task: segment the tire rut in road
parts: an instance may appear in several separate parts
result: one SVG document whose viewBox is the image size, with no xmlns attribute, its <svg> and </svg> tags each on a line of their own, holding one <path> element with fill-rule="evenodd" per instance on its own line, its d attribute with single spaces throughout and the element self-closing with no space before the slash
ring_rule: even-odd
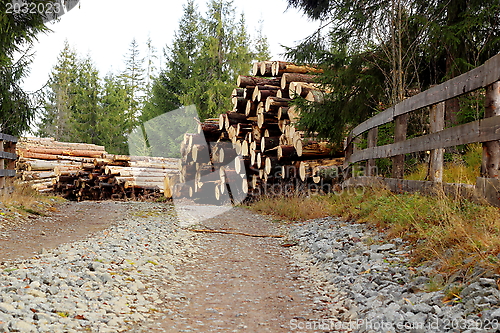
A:
<svg viewBox="0 0 500 333">
<path fill-rule="evenodd" d="M 317 321 L 329 315 L 313 299 L 315 295 L 313 284 L 306 279 L 292 262 L 290 251 L 282 246 L 283 240 L 278 238 L 258 238 L 231 234 L 197 233 L 198 250 L 193 258 L 177 269 L 184 277 L 184 283 L 177 287 L 173 294 L 173 301 L 167 302 L 167 308 L 162 310 L 150 324 L 145 324 L 133 331 L 166 332 L 240 332 L 291 332 L 291 322 Z M 279 233 L 279 227 L 267 218 L 240 208 L 236 208 L 219 216 L 202 222 L 203 227 L 216 230 L 224 230 L 263 235 L 274 235 Z"/>
</svg>

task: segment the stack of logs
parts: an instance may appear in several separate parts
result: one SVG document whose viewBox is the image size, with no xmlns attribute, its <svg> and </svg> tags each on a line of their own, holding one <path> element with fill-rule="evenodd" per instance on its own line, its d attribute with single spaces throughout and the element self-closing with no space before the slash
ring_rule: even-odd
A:
<svg viewBox="0 0 500 333">
<path fill-rule="evenodd" d="M 309 189 L 330 192 L 338 180 L 338 168 L 343 162 L 343 152 L 333 148 L 329 143 L 305 136 L 305 133 L 296 129 L 295 125 L 300 118 L 300 110 L 290 102 L 293 98 L 302 97 L 309 101 L 321 101 L 326 91 L 316 82 L 316 76 L 321 70 L 306 66 L 297 66 L 291 63 L 276 61 L 266 61 L 253 64 L 253 76 L 238 76 L 237 86 L 232 93 L 233 110 L 222 114 L 218 119 L 208 119 L 199 125 L 197 133 L 185 135 L 181 150 L 181 168 L 180 179 L 171 179 L 165 183 L 174 189 L 174 197 L 197 197 L 211 195 L 218 199 L 228 190 L 234 196 L 252 194 L 257 195 L 268 191 L 271 186 L 282 191 L 286 183 L 287 190 L 303 190 L 305 185 Z"/>
<path fill-rule="evenodd" d="M 179 173 L 179 160 L 159 157 L 139 157 L 107 154 L 104 147 L 91 144 L 58 142 L 51 138 L 24 138 L 17 144 L 17 153 L 19 157 L 17 163 L 18 177 L 40 192 L 53 192 L 71 200 L 89 200 L 122 199 L 130 198 L 135 199 L 147 198 L 160 196 L 164 191 L 164 180 L 166 175 Z"/>
</svg>

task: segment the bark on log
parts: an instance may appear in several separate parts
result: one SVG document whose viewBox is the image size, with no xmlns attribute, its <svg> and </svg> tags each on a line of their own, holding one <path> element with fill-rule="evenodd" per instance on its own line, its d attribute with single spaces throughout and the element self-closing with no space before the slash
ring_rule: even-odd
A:
<svg viewBox="0 0 500 333">
<path fill-rule="evenodd" d="M 129 181 L 125 182 L 124 187 L 125 189 L 132 188 L 136 188 L 152 190 L 158 190 L 162 189 L 163 190 L 164 183 L 163 181 L 155 182 L 156 183 L 150 182 L 149 182 Z"/>
<path fill-rule="evenodd" d="M 299 157 L 311 159 L 314 158 L 330 158 L 343 153 L 334 151 L 329 142 L 320 142 L 312 140 L 298 140 L 294 145 L 297 151 L 297 154 Z"/>
<path fill-rule="evenodd" d="M 280 145 L 278 148 L 277 152 L 277 156 L 279 160 L 285 159 L 289 159 L 296 158 L 297 156 L 297 152 L 294 146 L 292 145 Z"/>
<path fill-rule="evenodd" d="M 247 103 L 245 111 L 245 115 L 248 117 L 252 117 L 257 115 L 257 109 L 258 103 L 248 100 Z"/>
<path fill-rule="evenodd" d="M 52 171 L 24 171 L 22 174 L 21 179 L 25 181 L 37 179 L 43 179 L 52 178 L 56 176 L 54 172 Z"/>
<path fill-rule="evenodd" d="M 245 76 L 239 75 L 237 81 L 237 86 L 243 88 L 249 86 L 267 85 L 276 86 L 280 86 L 280 79 L 275 78 L 271 79 L 263 78 L 249 76 Z"/>
<path fill-rule="evenodd" d="M 281 79 L 280 83 L 281 89 L 286 89 L 288 85 L 292 82 L 314 82 L 318 76 L 314 75 L 307 74 L 293 73 L 284 73 Z"/>
<path fill-rule="evenodd" d="M 244 114 L 246 109 L 247 102 L 248 100 L 243 97 L 233 97 L 232 99 L 233 107 L 233 111 L 242 114 Z"/>
<path fill-rule="evenodd" d="M 54 160 L 49 161 L 47 160 L 27 160 L 23 163 L 26 163 L 26 167 L 28 171 L 48 171 L 53 170 L 58 166 L 72 166 L 81 167 L 83 163 L 79 162 L 66 161 Z"/>
<path fill-rule="evenodd" d="M 274 97 L 270 97 L 266 99 L 265 107 L 265 111 L 269 112 L 271 109 L 275 109 L 278 110 L 280 106 L 281 107 L 288 107 L 289 103 L 291 100 L 292 99 Z"/>
<path fill-rule="evenodd" d="M 252 96 L 253 101 L 258 102 L 264 101 L 265 100 L 270 97 L 276 97 L 277 93 L 280 90 L 256 90 Z"/>
<path fill-rule="evenodd" d="M 233 89 L 231 96 L 234 97 L 244 97 L 244 88 L 237 88 Z"/>
<path fill-rule="evenodd" d="M 52 148 L 32 147 L 27 148 L 18 148 L 18 154 L 23 157 L 30 157 L 25 155 L 30 153 L 33 154 L 59 155 L 66 156 L 71 156 L 88 157 L 97 158 L 102 157 L 104 151 L 84 150 L 65 149 L 59 148 Z"/>
<path fill-rule="evenodd" d="M 310 73 L 323 73 L 323 71 L 324 70 L 313 67 L 304 65 L 296 65 L 292 63 L 288 62 L 276 61 L 278 62 L 273 62 L 272 67 L 272 76 L 280 76 L 284 74 L 285 73 L 303 73 L 301 74 Z"/>
<path fill-rule="evenodd" d="M 269 150 L 275 148 L 279 146 L 279 137 L 275 136 L 277 137 L 263 137 L 261 138 L 261 142 L 260 149 L 265 153 Z"/>
<path fill-rule="evenodd" d="M 292 124 L 297 123 L 300 119 L 300 110 L 297 106 L 293 105 L 289 107 L 289 108 L 287 111 L 288 118 Z"/>
<path fill-rule="evenodd" d="M 312 90 L 310 91 L 309 91 L 305 98 L 308 101 L 313 102 L 320 103 L 324 102 L 324 95 L 326 95 L 322 92 L 317 90 Z"/>
<path fill-rule="evenodd" d="M 259 75 L 264 76 L 274 76 L 272 70 L 273 61 L 262 61 L 261 63 L 260 61 Z"/>
</svg>

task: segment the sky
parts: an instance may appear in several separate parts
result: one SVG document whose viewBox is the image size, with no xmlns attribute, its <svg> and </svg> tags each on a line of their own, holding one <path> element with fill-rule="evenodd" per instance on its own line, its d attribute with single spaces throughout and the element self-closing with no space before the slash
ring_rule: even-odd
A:
<svg viewBox="0 0 500 333">
<path fill-rule="evenodd" d="M 103 76 L 109 72 L 120 72 L 124 67 L 124 61 L 129 49 L 131 41 L 135 38 L 139 45 L 144 48 L 149 37 L 160 56 L 165 46 L 171 43 L 183 12 L 185 1 L 145 0 L 80 0 L 79 5 L 61 17 L 59 21 L 48 24 L 52 32 L 40 35 L 31 52 L 35 54 L 29 77 L 24 80 L 23 87 L 29 91 L 38 90 L 46 83 L 66 40 L 80 56 L 90 56 Z M 263 34 L 268 38 L 273 60 L 281 60 L 284 49 L 281 45 L 292 46 L 315 31 L 320 23 L 308 20 L 302 13 L 295 9 L 287 9 L 287 0 L 234 0 L 233 4 L 237 13 L 244 12 L 248 31 L 254 37 L 262 19 L 263 23 Z M 206 0 L 196 0 L 200 13 L 206 9 Z"/>
</svg>

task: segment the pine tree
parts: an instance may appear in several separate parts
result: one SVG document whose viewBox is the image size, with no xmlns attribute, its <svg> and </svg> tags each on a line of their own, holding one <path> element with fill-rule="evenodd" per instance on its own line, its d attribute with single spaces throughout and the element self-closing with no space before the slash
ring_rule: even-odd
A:
<svg viewBox="0 0 500 333">
<path fill-rule="evenodd" d="M 129 104 L 130 111 L 134 113 L 138 118 L 140 115 L 140 111 L 142 108 L 144 101 L 145 82 L 144 59 L 140 57 L 139 46 L 134 37 L 129 48 L 129 52 L 126 56 L 125 64 L 127 66 L 121 75 L 126 85 L 129 96 L 130 106 Z"/>
<path fill-rule="evenodd" d="M 100 106 L 101 110 L 99 120 L 96 126 L 98 128 L 99 138 L 98 143 L 105 146 L 107 151 L 114 154 L 128 154 L 128 146 L 127 144 L 128 136 L 136 125 L 135 118 L 128 108 L 129 104 L 129 98 L 125 84 L 121 78 L 112 74 L 108 74 L 104 79 L 102 90 L 102 96 L 100 100 Z"/>
<path fill-rule="evenodd" d="M 304 128 L 338 141 L 342 139 L 348 127 L 359 123 L 380 110 L 398 102 L 408 96 L 407 91 L 420 91 L 466 71 L 480 64 L 500 50 L 500 20 L 498 15 L 500 3 L 496 0 L 476 1 L 461 0 L 454 1 L 394 0 L 389 1 L 369 0 L 358 2 L 343 0 L 334 2 L 326 0 L 288 0 L 289 5 L 302 9 L 309 17 L 330 22 L 327 32 L 318 32 L 288 52 L 291 60 L 318 63 L 326 69 L 320 80 L 334 88 L 334 92 L 327 95 L 324 103 L 306 106 L 306 115 L 301 123 Z M 456 111 L 456 106 L 447 107 L 448 115 Z"/>
<path fill-rule="evenodd" d="M 242 14 L 239 23 L 236 19 L 235 11 L 231 1 L 219 0 L 211 0 L 208 5 L 207 17 L 202 19 L 201 23 L 202 29 L 200 53 L 193 64 L 193 78 L 185 95 L 180 98 L 184 105 L 195 104 L 198 108 L 201 119 L 211 117 L 228 110 L 231 106 L 229 96 L 237 76 L 241 74 L 247 74 L 250 70 L 252 55 L 248 45 L 249 37 L 246 31 L 244 18 Z"/>
<path fill-rule="evenodd" d="M 269 48 L 269 43 L 267 38 L 263 33 L 263 20 L 259 21 L 259 27 L 257 30 L 257 34 L 255 38 L 253 43 L 254 47 L 253 54 L 254 52 L 254 60 L 257 61 L 266 61 L 271 59 L 271 54 Z"/>
<path fill-rule="evenodd" d="M 30 95 L 21 88 L 22 81 L 27 75 L 27 70 L 32 61 L 32 57 L 26 53 L 18 60 L 14 62 L 14 54 L 17 52 L 23 52 L 23 48 L 31 45 L 36 39 L 39 34 L 48 30 L 44 23 L 44 17 L 38 13 L 29 13 L 23 14 L 7 13 L 7 6 L 11 5 L 12 1 L 0 1 L 0 75 L 1 79 L 0 84 L 0 132 L 15 135 L 19 135 L 25 131 L 29 130 L 31 122 L 35 119 L 35 106 Z M 49 0 L 33 0 L 34 4 L 45 3 Z"/>
<path fill-rule="evenodd" d="M 73 128 L 71 122 L 72 113 L 76 106 L 78 67 L 78 59 L 76 51 L 72 50 L 67 40 L 65 42 L 64 47 L 58 57 L 57 62 L 52 71 L 48 83 L 47 88 L 44 93 L 47 99 L 41 114 L 41 121 L 38 126 L 38 135 L 42 137 L 53 137 L 57 140 L 64 141 L 70 141 Z"/>
</svg>

